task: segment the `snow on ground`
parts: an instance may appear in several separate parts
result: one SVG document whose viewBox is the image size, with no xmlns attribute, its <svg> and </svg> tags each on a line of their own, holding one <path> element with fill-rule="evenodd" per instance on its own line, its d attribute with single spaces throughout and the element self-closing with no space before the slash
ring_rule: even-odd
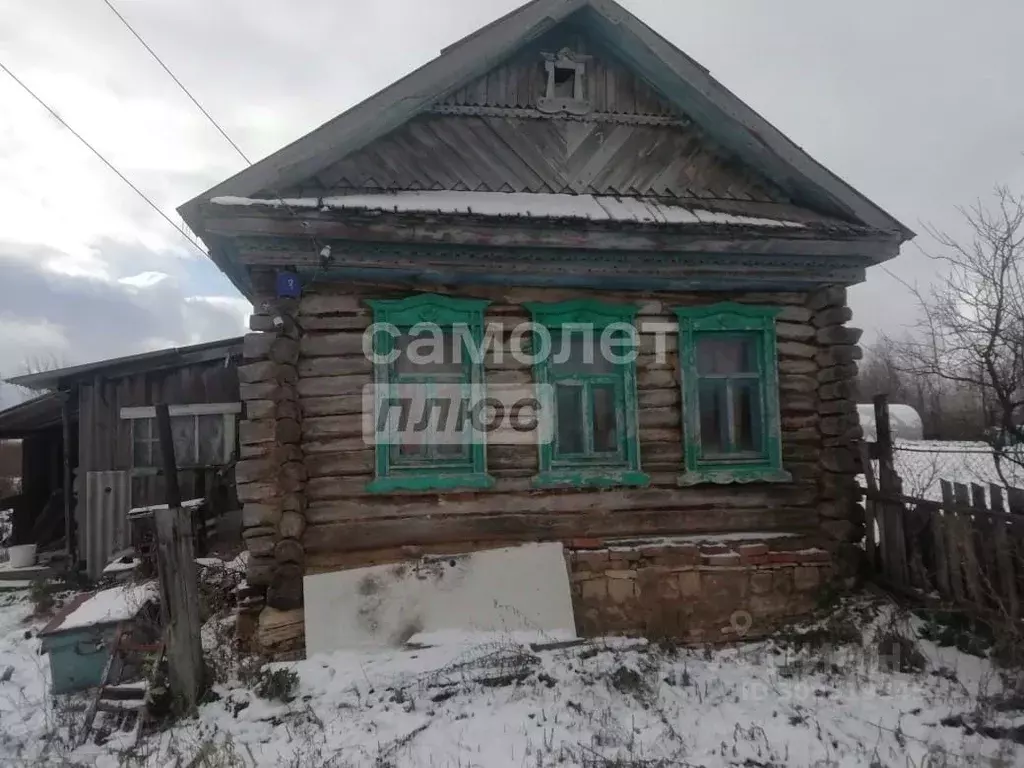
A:
<svg viewBox="0 0 1024 768">
<path fill-rule="evenodd" d="M 955 482 L 1005 485 L 997 470 L 991 449 L 986 443 L 977 442 L 927 441 L 897 440 L 895 444 L 894 458 L 897 471 L 903 481 L 904 494 L 934 500 L 941 500 L 941 479 Z M 1024 487 L 1024 470 L 1004 461 L 1003 467 L 1009 486 Z"/>
<path fill-rule="evenodd" d="M 68 702 L 48 697 L 45 658 L 37 656 L 38 640 L 24 638 L 31 606 L 23 597 L 0 604 L 0 664 L 16 667 L 11 681 L 0 683 L 0 751 L 27 765 L 65 760 L 64 765 L 241 766 L 427 766 L 469 768 L 572 766 L 830 766 L 1014 765 L 1024 763 L 1024 747 L 1011 741 L 984 737 L 947 719 L 976 713 L 982 696 L 999 691 L 999 679 L 987 661 L 920 640 L 927 664 L 924 672 L 893 672 L 881 665 L 875 636 L 890 623 L 888 606 L 862 599 L 848 604 L 847 615 L 797 643 L 783 639 L 718 649 L 663 649 L 637 640 L 611 639 L 574 646 L 533 650 L 525 638 L 446 635 L 422 638 L 441 645 L 374 652 L 339 652 L 271 667 L 286 690 L 289 670 L 298 677 L 289 702 L 264 699 L 238 680 L 215 686 L 216 699 L 202 706 L 198 717 L 148 737 L 131 757 L 93 744 L 70 751 Z M 1024 725 L 1024 718 L 1003 714 L 1002 726 Z M 830 646 L 841 638 L 857 642 Z"/>
<path fill-rule="evenodd" d="M 46 623 L 46 617 L 33 617 L 33 607 L 25 592 L 0 595 L 0 757 L 0 763 L 7 765 L 39 765 L 58 760 L 69 750 L 63 743 L 74 720 L 67 715 L 81 703 L 74 697 L 63 697 L 55 702 L 50 698 L 48 659 L 39 654 L 40 642 L 35 635 Z M 7 667 L 12 668 L 10 679 L 3 680 Z"/>
</svg>

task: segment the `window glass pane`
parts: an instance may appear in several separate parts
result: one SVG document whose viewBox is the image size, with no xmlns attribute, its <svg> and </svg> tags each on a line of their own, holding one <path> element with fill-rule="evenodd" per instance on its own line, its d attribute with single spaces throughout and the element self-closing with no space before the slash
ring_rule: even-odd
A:
<svg viewBox="0 0 1024 768">
<path fill-rule="evenodd" d="M 615 372 L 615 365 L 604 358 L 601 352 L 600 343 L 601 332 L 599 330 L 587 331 L 564 331 L 553 335 L 551 365 L 553 372 L 557 374 L 606 374 Z M 622 354 L 621 348 L 614 347 L 615 354 Z"/>
<path fill-rule="evenodd" d="M 218 465 L 224 463 L 225 449 L 225 442 L 229 439 L 233 440 L 233 436 L 227 436 L 225 432 L 225 417 L 220 414 L 211 414 L 198 416 L 199 442 L 199 464 L 205 466 Z"/>
<path fill-rule="evenodd" d="M 700 426 L 701 450 L 704 455 L 719 455 L 728 451 L 727 426 L 727 385 L 725 381 L 713 380 L 700 381 L 699 392 Z"/>
<path fill-rule="evenodd" d="M 424 433 L 413 433 L 410 431 L 404 431 L 398 439 L 398 444 L 392 446 L 392 456 L 396 463 L 402 463 L 403 460 L 407 462 L 417 462 L 425 460 L 428 455 L 428 448 L 424 439 Z"/>
<path fill-rule="evenodd" d="M 463 354 L 461 339 L 457 339 L 452 329 L 443 329 L 436 332 L 424 331 L 414 335 L 408 332 L 403 333 L 393 341 L 399 354 L 394 363 L 396 374 L 442 374 L 461 375 L 463 370 L 462 364 Z"/>
<path fill-rule="evenodd" d="M 448 460 L 460 459 L 468 457 L 469 446 L 464 443 L 443 442 L 436 445 L 436 454 L 439 459 Z"/>
<path fill-rule="evenodd" d="M 735 443 L 735 450 L 743 452 L 761 452 L 761 424 L 760 403 L 758 381 L 733 381 L 732 395 L 733 399 L 733 412 Z"/>
<path fill-rule="evenodd" d="M 593 435 L 594 451 L 598 453 L 606 453 L 618 451 L 619 446 L 617 423 L 617 414 L 615 388 L 609 385 L 597 385 L 592 387 L 593 422 Z"/>
<path fill-rule="evenodd" d="M 556 388 L 556 412 L 557 423 L 556 441 L 558 454 L 580 454 L 585 451 L 584 434 L 582 387 L 573 385 L 559 384 Z"/>
<path fill-rule="evenodd" d="M 155 447 L 153 441 L 155 430 L 155 419 L 133 419 L 132 424 L 133 448 L 133 467 L 151 467 L 156 465 Z"/>
<path fill-rule="evenodd" d="M 725 336 L 713 334 L 699 336 L 697 340 L 697 356 L 698 374 L 703 375 L 722 375 L 757 372 L 756 359 L 756 339 L 752 337 Z"/>
<path fill-rule="evenodd" d="M 195 442 L 196 416 L 172 416 L 171 421 L 171 431 L 176 463 L 179 466 L 197 463 Z"/>
</svg>

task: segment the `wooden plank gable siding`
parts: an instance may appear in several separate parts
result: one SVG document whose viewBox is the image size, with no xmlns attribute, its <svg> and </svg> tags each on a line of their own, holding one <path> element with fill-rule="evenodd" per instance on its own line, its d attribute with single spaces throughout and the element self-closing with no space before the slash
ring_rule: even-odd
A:
<svg viewBox="0 0 1024 768">
<path fill-rule="evenodd" d="M 753 530 L 813 532 L 818 523 L 821 436 L 818 430 L 816 346 L 804 342 L 815 335 L 804 292 L 727 294 L 651 294 L 640 297 L 623 293 L 538 289 L 460 288 L 454 296 L 489 299 L 485 321 L 505 323 L 504 343 L 508 345 L 512 327 L 531 318 L 523 303 L 588 297 L 639 305 L 638 323 L 656 322 L 675 327 L 674 307 L 730 300 L 778 306 L 781 420 L 784 464 L 794 478 L 789 483 L 681 488 L 676 484 L 684 455 L 676 333 L 667 334 L 667 360 L 656 361 L 654 334 L 642 334 L 637 370 L 641 465 L 651 479 L 650 488 L 636 489 L 536 491 L 531 483 L 538 470 L 537 446 L 488 445 L 486 471 L 496 479 L 492 489 L 475 492 L 402 492 L 379 497 L 366 489 L 373 476 L 374 450 L 362 440 L 361 388 L 374 379 L 362 349 L 362 332 L 373 320 L 364 299 L 405 297 L 410 290 L 385 286 L 324 284 L 303 295 L 297 319 L 303 329 L 296 387 L 302 414 L 302 448 L 308 479 L 304 491 L 308 505 L 303 543 L 308 570 L 329 569 L 347 563 L 354 552 L 408 545 L 424 546 L 482 541 L 503 541 Z M 532 383 L 532 370 L 507 354 L 499 364 L 490 354 L 485 364 L 487 383 Z M 241 385 L 250 415 L 270 410 L 276 385 L 269 381 Z M 273 449 L 273 442 L 254 440 L 242 446 L 242 457 L 257 468 Z M 262 486 L 258 477 L 247 477 L 238 487 L 242 501 L 260 508 Z M 253 329 L 271 330 L 272 317 L 255 315 Z"/>
<path fill-rule="evenodd" d="M 702 131 L 617 58 L 569 27 L 551 33 L 546 39 L 445 98 L 427 113 L 417 116 L 380 139 L 318 171 L 312 178 L 283 190 L 266 190 L 267 195 L 316 196 L 356 191 L 403 190 L 439 190 L 623 195 L 654 195 L 683 198 L 701 197 L 731 200 L 789 202 L 787 195 L 760 175 L 737 164 Z M 538 100 L 544 98 L 547 78 L 541 52 L 556 53 L 566 47 L 586 57 L 582 91 L 591 111 L 577 116 L 551 115 L 538 111 Z"/>
<path fill-rule="evenodd" d="M 630 196 L 643 195 L 788 203 L 787 194 L 752 171 L 729 160 L 697 128 L 687 125 L 646 125 L 615 122 L 597 117 L 577 120 L 509 115 L 422 115 L 378 141 L 318 173 L 316 177 L 284 192 L 286 196 L 315 196 L 358 191 L 405 190 L 436 190 L 588 194 Z"/>
<path fill-rule="evenodd" d="M 541 52 L 556 53 L 564 48 L 590 57 L 585 63 L 584 98 L 590 102 L 594 111 L 628 115 L 663 116 L 678 116 L 678 112 L 670 102 L 604 48 L 595 45 L 586 35 L 563 28 L 547 36 L 541 44 L 534 46 L 448 96 L 440 105 L 465 107 L 535 108 L 546 92 L 547 77 Z"/>
</svg>

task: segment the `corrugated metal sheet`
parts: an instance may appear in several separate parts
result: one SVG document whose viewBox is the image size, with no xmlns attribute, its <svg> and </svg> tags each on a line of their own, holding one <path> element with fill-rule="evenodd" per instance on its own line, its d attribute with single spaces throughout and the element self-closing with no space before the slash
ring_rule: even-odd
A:
<svg viewBox="0 0 1024 768">
<path fill-rule="evenodd" d="M 84 547 L 82 554 L 85 558 L 88 575 L 92 578 L 97 578 L 113 553 L 130 545 L 128 514 L 131 505 L 129 475 L 127 471 L 91 471 L 86 473 L 86 512 L 84 524 Z"/>
</svg>

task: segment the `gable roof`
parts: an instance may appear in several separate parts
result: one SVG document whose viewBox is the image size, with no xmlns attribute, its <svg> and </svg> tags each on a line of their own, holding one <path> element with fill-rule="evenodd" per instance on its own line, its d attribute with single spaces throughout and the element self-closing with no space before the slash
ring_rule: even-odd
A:
<svg viewBox="0 0 1024 768">
<path fill-rule="evenodd" d="M 220 237 L 205 232 L 202 206 L 215 197 L 279 197 L 283 191 L 400 127 L 570 19 L 606 47 L 715 140 L 725 150 L 789 193 L 794 203 L 891 236 L 900 243 L 915 236 L 912 231 L 814 159 L 710 75 L 708 71 L 613 0 L 534 0 L 444 49 L 440 56 L 301 138 L 180 206 L 178 210 L 188 225 L 210 245 L 210 256 L 244 294 L 250 290 L 247 272 L 232 256 L 230 247 Z"/>
</svg>

